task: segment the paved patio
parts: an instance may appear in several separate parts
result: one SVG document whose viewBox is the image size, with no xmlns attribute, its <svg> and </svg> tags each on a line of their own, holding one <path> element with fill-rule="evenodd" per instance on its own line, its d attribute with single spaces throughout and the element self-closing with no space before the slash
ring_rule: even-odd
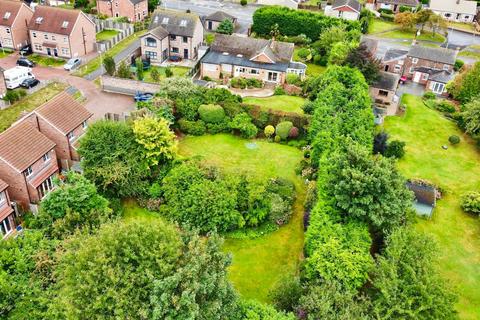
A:
<svg viewBox="0 0 480 320">
<path fill-rule="evenodd" d="M 409 81 L 405 84 L 399 84 L 396 95 L 400 97 L 401 98 L 403 94 L 409 94 L 417 96 L 422 96 L 425 92 L 425 86 L 414 82 L 413 81 Z"/>
</svg>

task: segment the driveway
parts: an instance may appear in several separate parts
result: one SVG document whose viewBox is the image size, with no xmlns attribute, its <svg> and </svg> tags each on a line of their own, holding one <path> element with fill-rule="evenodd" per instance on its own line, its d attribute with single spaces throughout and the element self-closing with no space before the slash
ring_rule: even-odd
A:
<svg viewBox="0 0 480 320">
<path fill-rule="evenodd" d="M 36 78 L 40 80 L 56 80 L 60 82 L 63 82 L 75 87 L 82 92 L 83 96 L 86 98 L 85 107 L 94 114 L 93 117 L 94 120 L 103 119 L 105 113 L 116 113 L 121 114 L 135 109 L 135 105 L 133 101 L 132 97 L 128 96 L 104 92 L 94 83 L 85 79 L 71 75 L 60 67 L 59 68 L 36 66 L 32 71 Z M 18 57 L 15 53 L 0 60 L 0 67 L 7 69 L 15 66 L 16 61 Z"/>
<path fill-rule="evenodd" d="M 425 86 L 419 84 L 412 81 L 408 81 L 407 83 L 403 84 L 399 84 L 396 95 L 401 98 L 403 94 L 409 94 L 422 97 L 425 92 Z"/>
</svg>

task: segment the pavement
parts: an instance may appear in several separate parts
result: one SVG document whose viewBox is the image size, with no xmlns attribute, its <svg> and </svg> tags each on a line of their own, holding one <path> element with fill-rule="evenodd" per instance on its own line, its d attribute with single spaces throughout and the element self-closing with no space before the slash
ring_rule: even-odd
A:
<svg viewBox="0 0 480 320">
<path fill-rule="evenodd" d="M 51 67 L 35 66 L 32 71 L 36 78 L 42 81 L 50 80 L 62 82 L 74 87 L 78 89 L 86 99 L 84 106 L 91 112 L 93 113 L 93 119 L 96 120 L 104 118 L 105 113 L 116 113 L 121 114 L 135 109 L 135 104 L 131 96 L 122 95 L 103 92 L 94 82 L 78 77 L 72 75 L 61 67 L 57 68 Z M 18 58 L 18 54 L 12 54 L 0 60 L 0 67 L 7 69 L 14 67 Z"/>
</svg>

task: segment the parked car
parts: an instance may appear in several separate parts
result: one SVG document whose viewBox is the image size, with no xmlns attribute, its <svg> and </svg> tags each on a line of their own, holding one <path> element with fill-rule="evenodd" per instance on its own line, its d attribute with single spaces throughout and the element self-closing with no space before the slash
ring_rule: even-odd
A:
<svg viewBox="0 0 480 320">
<path fill-rule="evenodd" d="M 80 65 L 81 63 L 81 59 L 79 58 L 72 58 L 67 61 L 68 62 L 64 65 L 64 69 L 68 71 L 70 71 L 74 69 Z"/>
<path fill-rule="evenodd" d="M 30 45 L 26 45 L 24 46 L 20 49 L 20 53 L 22 56 L 26 56 L 31 54 L 33 53 L 32 49 Z"/>
<path fill-rule="evenodd" d="M 151 93 L 147 93 L 137 92 L 136 93 L 134 97 L 135 102 L 143 102 L 150 101 L 155 96 Z"/>
<path fill-rule="evenodd" d="M 35 63 L 28 59 L 24 57 L 21 57 L 17 60 L 16 64 L 19 66 L 27 67 L 31 68 L 35 66 Z"/>
<path fill-rule="evenodd" d="M 20 85 L 21 87 L 29 89 L 34 87 L 38 85 L 41 82 L 37 79 L 33 78 L 27 78 L 29 79 L 25 79 Z"/>
<path fill-rule="evenodd" d="M 179 56 L 170 56 L 169 59 L 169 61 L 174 62 L 179 62 L 183 59 Z"/>
<path fill-rule="evenodd" d="M 401 85 L 402 84 L 405 84 L 407 81 L 407 77 L 406 76 L 402 76 L 399 81 Z"/>
</svg>

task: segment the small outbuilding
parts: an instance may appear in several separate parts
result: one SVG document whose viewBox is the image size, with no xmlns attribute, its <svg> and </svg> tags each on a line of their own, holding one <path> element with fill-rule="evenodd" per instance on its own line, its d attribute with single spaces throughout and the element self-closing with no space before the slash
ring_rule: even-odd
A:
<svg viewBox="0 0 480 320">
<path fill-rule="evenodd" d="M 237 22 L 237 18 L 229 14 L 222 11 L 217 11 L 209 15 L 204 18 L 204 26 L 205 30 L 213 32 L 217 29 L 221 22 L 227 20 L 231 21 L 234 26 L 235 26 Z"/>
<path fill-rule="evenodd" d="M 377 109 L 378 113 L 386 116 L 395 115 L 397 111 L 399 100 L 399 98 L 396 94 L 397 89 L 400 77 L 400 75 L 392 73 L 384 72 L 380 72 L 379 78 L 370 86 L 370 94 L 373 100 L 375 108 Z"/>
</svg>

